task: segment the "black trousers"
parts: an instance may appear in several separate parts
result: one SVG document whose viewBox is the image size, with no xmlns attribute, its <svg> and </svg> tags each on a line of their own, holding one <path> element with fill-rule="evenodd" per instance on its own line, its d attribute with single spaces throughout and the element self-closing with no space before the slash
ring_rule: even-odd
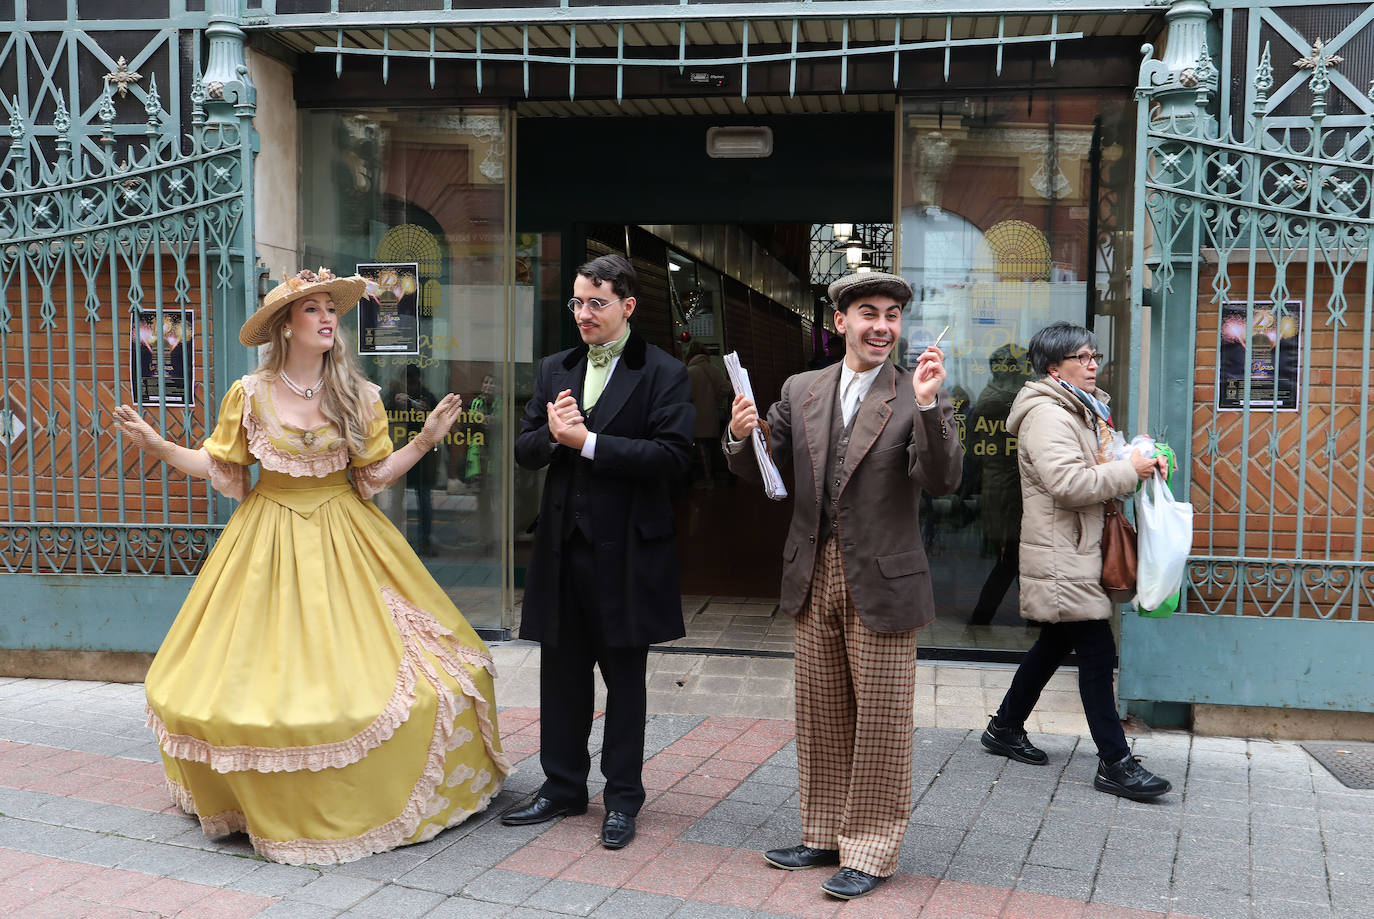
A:
<svg viewBox="0 0 1374 919">
<path fill-rule="evenodd" d="M 1078 655 L 1080 695 L 1090 731 L 1101 758 L 1110 762 L 1119 761 L 1130 752 L 1116 709 L 1112 677 L 1117 663 L 1116 649 L 1109 622 L 1105 620 L 1045 623 L 1038 638 L 1019 667 L 996 715 L 998 723 L 1005 727 L 1020 729 L 1034 708 L 1047 682 L 1072 650 Z"/>
<path fill-rule="evenodd" d="M 990 624 L 1012 583 L 1017 579 L 1019 570 L 1019 540 L 1013 539 L 1001 544 L 998 548 L 997 560 L 988 574 L 970 619 L 971 625 L 985 625 Z"/>
<path fill-rule="evenodd" d="M 647 646 L 609 647 L 596 615 L 597 589 L 594 549 L 578 531 L 564 542 L 562 560 L 561 606 L 556 643 L 543 643 L 540 680 L 541 720 L 541 763 L 546 779 L 539 795 L 564 805 L 583 806 L 588 798 L 587 780 L 591 763 L 588 743 L 594 716 L 594 666 L 599 667 L 608 691 L 600 769 L 606 781 L 604 796 L 606 809 L 637 815 L 645 799 L 642 775 L 646 712 L 646 678 Z"/>
</svg>

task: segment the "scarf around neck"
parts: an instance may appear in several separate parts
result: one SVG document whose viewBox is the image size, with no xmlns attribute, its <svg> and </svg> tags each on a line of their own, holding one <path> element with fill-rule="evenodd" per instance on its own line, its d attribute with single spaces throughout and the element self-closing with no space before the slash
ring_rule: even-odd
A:
<svg viewBox="0 0 1374 919">
<path fill-rule="evenodd" d="M 1112 454 L 1112 437 L 1113 425 L 1110 410 L 1106 403 L 1076 386 L 1064 380 L 1056 374 L 1051 374 L 1052 378 L 1072 394 L 1085 406 L 1089 409 L 1096 423 L 1099 452 L 1098 457 L 1100 463 L 1110 461 Z"/>
</svg>

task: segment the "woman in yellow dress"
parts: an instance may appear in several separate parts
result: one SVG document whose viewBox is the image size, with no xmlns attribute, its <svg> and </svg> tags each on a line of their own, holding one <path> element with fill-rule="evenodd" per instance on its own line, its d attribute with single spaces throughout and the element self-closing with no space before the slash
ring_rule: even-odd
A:
<svg viewBox="0 0 1374 919">
<path fill-rule="evenodd" d="M 340 318 L 359 302 L 366 281 L 304 270 L 270 292 L 239 333 L 243 345 L 270 345 L 261 368 L 234 383 L 222 402 L 216 429 L 197 451 L 167 442 L 129 405 L 115 409 L 117 425 L 136 446 L 243 502 L 229 519 L 152 664 L 146 680 L 149 722 L 159 737 L 171 798 L 212 836 L 246 830 L 257 853 L 286 864 L 335 864 L 427 839 L 487 807 L 510 770 L 498 737 L 490 653 L 391 523 L 368 499 L 407 471 L 454 425 L 462 402 L 452 393 L 440 400 L 415 440 L 394 451 L 379 388 L 362 377 L 340 333 Z M 257 485 L 249 489 L 249 467 L 262 465 Z"/>
</svg>

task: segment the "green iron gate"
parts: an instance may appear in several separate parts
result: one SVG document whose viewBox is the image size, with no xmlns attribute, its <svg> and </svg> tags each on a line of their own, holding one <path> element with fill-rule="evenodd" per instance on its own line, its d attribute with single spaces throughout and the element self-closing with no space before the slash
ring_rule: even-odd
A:
<svg viewBox="0 0 1374 919">
<path fill-rule="evenodd" d="M 188 12 L 183 0 L 169 19 L 80 20 L 76 0 L 66 0 L 67 21 L 25 19 L 29 4 L 19 3 L 17 27 L 0 42 L 0 71 L 9 139 L 0 162 L 0 462 L 5 472 L 0 519 L 0 572 L 6 573 L 0 648 L 142 649 L 156 646 L 186 587 L 181 576 L 194 573 L 222 525 L 228 507 L 209 488 L 127 448 L 111 421 L 114 404 L 141 401 L 146 417 L 178 443 L 195 447 L 213 425 L 219 396 L 246 367 L 233 332 L 256 300 L 256 275 L 251 250 L 254 98 L 232 1 L 212 3 L 210 13 Z"/>
<path fill-rule="evenodd" d="M 1132 376 L 1148 381 L 1133 426 L 1159 434 L 1178 448 L 1183 474 L 1174 491 L 1198 510 L 1181 614 L 1165 621 L 1125 617 L 1120 694 L 1126 699 L 1374 712 L 1374 496 L 1370 474 L 1371 314 L 1370 234 L 1374 224 L 1374 99 L 1342 72 L 1343 54 L 1368 71 L 1374 32 L 1374 8 L 1365 3 L 1296 8 L 1220 1 L 1221 16 L 1210 21 L 1206 3 L 1174 3 L 1164 60 L 1146 59 L 1140 75 L 1136 234 L 1137 281 Z"/>
</svg>

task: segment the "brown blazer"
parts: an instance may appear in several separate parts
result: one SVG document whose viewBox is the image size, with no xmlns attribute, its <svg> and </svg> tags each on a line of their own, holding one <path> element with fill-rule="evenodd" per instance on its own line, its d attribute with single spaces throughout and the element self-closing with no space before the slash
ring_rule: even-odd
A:
<svg viewBox="0 0 1374 919">
<path fill-rule="evenodd" d="M 922 489 L 936 496 L 954 492 L 960 481 L 963 453 L 953 418 L 953 404 L 944 389 L 938 393 L 937 407 L 921 413 L 912 395 L 911 373 L 885 363 L 856 415 L 838 491 L 839 536 L 846 579 L 860 619 L 875 632 L 898 632 L 921 628 L 934 619 L 934 600 L 919 518 Z M 780 399 L 767 412 L 770 451 L 780 470 L 792 465 L 794 511 L 784 547 L 780 608 L 794 618 L 805 606 L 821 539 L 823 487 L 821 478 L 827 466 L 841 363 L 795 375 L 785 380 Z M 727 457 L 732 472 L 755 481 L 760 478 L 752 446 Z"/>
</svg>

